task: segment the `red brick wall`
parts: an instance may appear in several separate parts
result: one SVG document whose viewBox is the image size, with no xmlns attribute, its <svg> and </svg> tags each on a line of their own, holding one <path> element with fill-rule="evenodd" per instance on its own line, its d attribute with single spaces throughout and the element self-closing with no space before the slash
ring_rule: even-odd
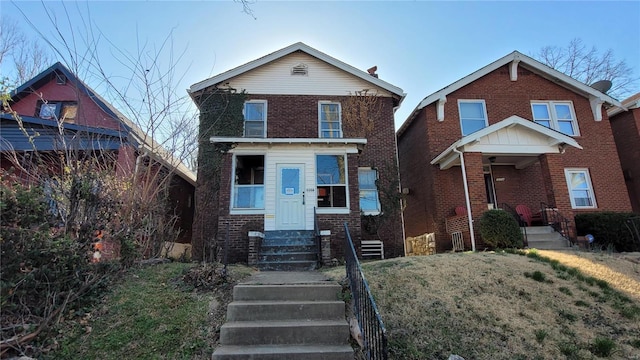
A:
<svg viewBox="0 0 640 360">
<path fill-rule="evenodd" d="M 574 138 L 584 149 L 568 148 L 552 165 L 557 173 L 553 178 L 556 198 L 565 202 L 569 201 L 567 186 L 564 180 L 564 168 L 572 167 L 589 169 L 598 205 L 598 209 L 574 211 L 629 211 L 630 204 L 626 190 L 610 124 L 604 111 L 602 122 L 595 122 L 588 99 L 535 74 L 519 65 L 518 81 L 510 81 L 508 66 L 505 66 L 447 95 L 444 122 L 437 121 L 435 103 L 423 108 L 399 137 L 400 168 L 403 187 L 411 188 L 404 214 L 406 236 L 414 236 L 435 231 L 438 251 L 451 247 L 450 240 L 444 233 L 444 218 L 453 214 L 453 209 L 464 204 L 464 194 L 459 165 L 443 172 L 436 166 L 430 165 L 430 161 L 462 137 L 458 111 L 458 99 L 484 99 L 490 126 L 513 115 L 532 120 L 531 100 L 541 100 L 572 101 L 577 118 L 580 134 Z M 511 167 L 494 167 L 494 177 L 505 177 L 505 182 L 496 184 L 497 202 L 507 202 L 513 205 L 523 203 L 537 210 L 541 201 L 548 203 L 541 164 L 537 163 L 521 171 Z M 481 169 L 473 172 L 477 175 L 476 184 L 470 184 L 478 193 L 473 217 L 486 210 L 486 193 Z M 481 162 L 474 158 L 475 166 L 481 167 Z M 570 217 L 573 212 L 569 206 L 567 212 Z M 480 205 L 484 201 L 484 210 Z"/>
<path fill-rule="evenodd" d="M 626 183 L 628 192 L 632 206 L 633 212 L 640 213 L 640 108 L 636 108 L 616 115 L 611 118 L 611 125 Z"/>
<path fill-rule="evenodd" d="M 42 99 L 53 102 L 58 101 L 74 101 L 78 103 L 78 111 L 76 117 L 75 124 L 114 129 L 119 129 L 120 124 L 118 120 L 114 119 L 108 114 L 103 111 L 100 107 L 83 92 L 78 90 L 70 80 L 64 85 L 56 84 L 55 78 L 48 83 L 37 89 L 37 93 L 30 94 L 21 99 L 16 103 L 12 105 L 13 109 L 19 114 L 25 116 L 38 117 L 36 110 L 38 101 Z"/>
</svg>

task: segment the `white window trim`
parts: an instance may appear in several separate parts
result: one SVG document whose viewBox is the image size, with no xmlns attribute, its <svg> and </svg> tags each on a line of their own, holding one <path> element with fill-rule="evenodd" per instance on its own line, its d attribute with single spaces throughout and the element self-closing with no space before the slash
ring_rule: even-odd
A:
<svg viewBox="0 0 640 360">
<path fill-rule="evenodd" d="M 484 99 L 459 99 L 458 102 L 458 108 L 459 122 L 462 136 L 466 136 L 471 134 L 464 134 L 462 120 L 460 104 L 465 103 L 481 103 L 483 107 L 483 111 L 485 123 L 485 128 L 489 126 L 489 124 L 487 112 L 486 103 Z"/>
<path fill-rule="evenodd" d="M 572 101 L 553 101 L 535 100 L 530 103 L 532 118 L 535 123 L 535 118 L 534 113 L 533 106 L 537 104 L 543 104 L 547 106 L 550 116 L 551 129 L 552 129 L 561 133 L 556 112 L 554 105 L 559 104 L 565 104 L 569 105 L 570 110 L 572 117 L 572 123 L 574 131 L 574 134 L 566 134 L 564 135 L 575 137 L 580 136 L 580 132 L 574 106 Z"/>
<path fill-rule="evenodd" d="M 246 100 L 243 105 L 243 111 L 242 109 L 243 117 L 247 116 L 245 114 L 246 103 L 262 103 L 264 106 L 264 121 L 263 134 L 262 138 L 267 138 L 267 121 L 268 107 L 267 100 L 253 99 L 249 100 Z M 246 117 L 243 121 L 243 130 L 242 137 L 247 137 L 245 134 Z"/>
<path fill-rule="evenodd" d="M 380 196 L 379 195 L 380 191 L 377 187 L 377 183 L 376 186 L 376 192 L 377 202 L 380 207 L 380 209 L 379 210 L 371 211 L 365 211 L 361 209 L 359 210 L 365 215 L 379 215 L 382 213 L 381 208 Z M 371 168 L 373 167 L 359 167 L 357 172 L 360 172 L 360 170 L 371 170 L 375 171 L 376 175 L 376 182 L 379 178 L 379 171 L 376 169 Z M 360 187 L 360 183 L 358 181 L 358 188 L 359 192 L 361 191 Z"/>
<path fill-rule="evenodd" d="M 317 196 L 315 199 L 315 203 L 316 213 L 321 214 L 350 214 L 350 200 L 349 183 L 348 158 L 347 154 L 343 153 L 330 153 L 320 152 L 314 154 L 314 184 L 316 191 L 318 186 L 317 179 L 318 168 L 317 163 L 317 155 L 326 155 L 343 156 L 345 160 L 345 187 L 346 207 L 319 207 L 317 203 Z"/>
<path fill-rule="evenodd" d="M 250 152 L 248 153 L 233 153 L 231 174 L 229 204 L 229 211 L 230 215 L 253 214 L 264 214 L 267 206 L 266 201 L 266 171 L 267 157 L 265 153 Z M 235 176 L 237 161 L 237 156 L 260 156 L 260 155 L 264 156 L 265 176 L 265 180 L 263 186 L 265 186 L 265 201 L 264 208 L 258 209 L 234 208 L 234 200 L 235 180 Z"/>
<path fill-rule="evenodd" d="M 322 135 L 322 125 L 321 127 L 322 122 L 321 115 L 321 107 L 322 105 L 331 104 L 337 104 L 338 106 L 339 126 L 340 127 L 339 134 L 339 138 L 343 138 L 343 132 L 342 113 L 341 104 L 340 102 L 330 101 L 319 101 L 318 104 L 318 138 L 323 138 Z"/>
<path fill-rule="evenodd" d="M 597 208 L 597 203 L 595 193 L 588 168 L 565 168 L 565 177 L 567 185 L 569 198 L 571 203 L 572 209 L 593 209 Z M 579 173 L 577 172 L 583 173 L 587 176 L 585 176 L 589 189 L 588 190 L 590 194 L 593 201 L 593 206 L 577 206 L 574 199 L 572 195 L 571 178 L 571 173 Z"/>
</svg>

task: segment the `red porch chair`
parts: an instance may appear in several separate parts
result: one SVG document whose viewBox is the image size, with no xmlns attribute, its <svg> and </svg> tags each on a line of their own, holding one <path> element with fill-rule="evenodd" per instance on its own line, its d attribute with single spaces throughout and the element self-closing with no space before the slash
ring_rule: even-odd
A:
<svg viewBox="0 0 640 360">
<path fill-rule="evenodd" d="M 537 214 L 532 213 L 531 209 L 526 205 L 521 204 L 516 206 L 516 212 L 530 228 L 534 222 L 538 223 L 542 221 L 542 218 L 540 213 L 535 213 Z"/>
</svg>

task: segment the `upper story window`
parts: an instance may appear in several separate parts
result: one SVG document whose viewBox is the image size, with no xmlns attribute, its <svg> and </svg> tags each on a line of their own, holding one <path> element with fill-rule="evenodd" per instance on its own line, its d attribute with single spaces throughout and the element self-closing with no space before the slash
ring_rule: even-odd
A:
<svg viewBox="0 0 640 360">
<path fill-rule="evenodd" d="M 235 178 L 233 186 L 233 196 L 232 209 L 264 209 L 264 155 L 247 155 L 245 156 L 239 155 L 235 157 Z"/>
<path fill-rule="evenodd" d="M 340 103 L 324 102 L 319 102 L 319 130 L 320 138 L 342 138 L 341 117 L 341 110 Z"/>
<path fill-rule="evenodd" d="M 552 101 L 540 102 L 536 101 L 531 103 L 533 118 L 536 123 L 558 131 L 567 135 L 579 135 L 576 119 L 572 103 L 567 101 L 561 102 Z"/>
<path fill-rule="evenodd" d="M 376 183 L 378 177 L 377 170 L 369 168 L 358 168 L 359 194 L 359 198 L 360 210 L 366 215 L 375 215 L 380 214 L 381 208 L 378 191 Z"/>
<path fill-rule="evenodd" d="M 317 198 L 318 207 L 347 208 L 346 162 L 346 159 L 344 155 L 317 155 L 316 160 Z"/>
<path fill-rule="evenodd" d="M 267 106 L 267 102 L 262 100 L 253 100 L 245 102 L 244 107 L 244 116 L 245 120 L 244 125 L 244 137 L 251 137 L 262 138 L 266 137 L 266 128 Z"/>
<path fill-rule="evenodd" d="M 485 100 L 458 100 L 458 104 L 459 110 L 461 127 L 463 136 L 471 134 L 488 126 L 488 120 L 486 111 Z"/>
<path fill-rule="evenodd" d="M 75 123 L 77 112 L 78 107 L 76 102 L 58 101 L 57 102 L 51 101 L 45 102 L 39 101 L 36 107 L 36 112 L 35 116 L 42 119 L 53 120 L 57 120 L 70 123 Z"/>
<path fill-rule="evenodd" d="M 584 208 L 597 208 L 596 204 L 595 197 L 588 169 L 565 169 L 565 174 L 572 207 L 575 209 Z"/>
</svg>

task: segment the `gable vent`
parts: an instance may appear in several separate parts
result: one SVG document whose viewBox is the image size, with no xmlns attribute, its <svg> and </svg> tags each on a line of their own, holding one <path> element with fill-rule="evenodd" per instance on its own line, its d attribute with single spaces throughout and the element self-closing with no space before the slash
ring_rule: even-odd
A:
<svg viewBox="0 0 640 360">
<path fill-rule="evenodd" d="M 65 85 L 67 80 L 65 75 L 63 74 L 55 73 L 56 75 L 56 84 L 61 85 Z"/>
<path fill-rule="evenodd" d="M 291 68 L 291 75 L 308 75 L 308 69 L 307 65 L 301 63 Z"/>
</svg>

